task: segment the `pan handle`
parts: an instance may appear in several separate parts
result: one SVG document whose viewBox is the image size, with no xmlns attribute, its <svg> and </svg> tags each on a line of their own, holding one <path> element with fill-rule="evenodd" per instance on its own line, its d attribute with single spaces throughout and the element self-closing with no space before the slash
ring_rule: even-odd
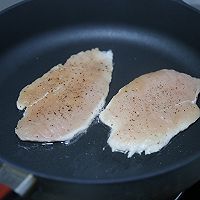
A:
<svg viewBox="0 0 200 200">
<path fill-rule="evenodd" d="M 16 200 L 21 200 L 24 198 L 22 198 L 9 187 L 7 185 L 1 184 L 0 185 L 0 200 L 11 200 L 9 199 Z"/>
<path fill-rule="evenodd" d="M 2 164 L 4 165 L 0 166 L 0 200 L 19 200 L 26 199 L 23 197 L 25 197 L 31 192 L 33 188 L 36 183 L 36 178 L 31 174 L 17 170 L 6 164 Z"/>
</svg>

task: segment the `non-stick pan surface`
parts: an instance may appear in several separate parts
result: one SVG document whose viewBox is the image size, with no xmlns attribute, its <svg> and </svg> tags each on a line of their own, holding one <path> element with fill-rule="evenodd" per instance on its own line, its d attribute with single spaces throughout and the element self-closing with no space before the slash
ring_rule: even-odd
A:
<svg viewBox="0 0 200 200">
<path fill-rule="evenodd" d="M 23 113 L 16 108 L 16 102 L 19 93 L 22 88 L 33 81 L 58 63 L 64 63 L 69 56 L 81 51 L 97 47 L 101 50 L 111 49 L 114 54 L 114 71 L 107 102 L 116 94 L 119 89 L 135 78 L 142 74 L 165 68 L 174 69 L 200 78 L 200 14 L 192 9 L 174 1 L 144 0 L 131 1 L 105 0 L 98 1 L 88 0 L 80 1 L 76 0 L 68 1 L 62 0 L 56 1 L 40 0 L 33 0 L 20 5 L 0 14 L 0 89 L 1 93 L 0 104 L 0 157 L 2 161 L 27 170 L 34 174 L 51 179 L 83 183 L 107 183 L 131 180 L 138 180 L 162 174 L 185 167 L 190 163 L 195 162 L 196 167 L 200 167 L 200 124 L 199 120 L 177 136 L 164 148 L 160 152 L 149 155 L 134 155 L 131 159 L 121 153 L 112 153 L 110 147 L 106 145 L 110 129 L 95 120 L 86 133 L 75 142 L 69 145 L 58 142 L 51 145 L 41 143 L 20 141 L 14 131 L 17 123 Z M 200 173 L 192 172 L 196 179 L 200 179 Z"/>
</svg>

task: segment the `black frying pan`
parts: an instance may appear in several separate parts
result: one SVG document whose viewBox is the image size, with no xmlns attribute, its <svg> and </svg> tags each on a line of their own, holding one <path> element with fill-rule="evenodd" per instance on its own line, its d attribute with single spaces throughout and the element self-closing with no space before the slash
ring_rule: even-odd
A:
<svg viewBox="0 0 200 200">
<path fill-rule="evenodd" d="M 124 0 L 101 0 L 97 1 L 91 0 L 62 0 L 56 1 L 40 0 L 27 1 L 0 14 L 0 89 L 1 93 L 0 106 L 1 110 L 0 121 L 0 157 L 2 161 L 24 169 L 35 175 L 54 181 L 67 187 L 71 197 L 91 197 L 108 199 L 112 197 L 116 199 L 126 199 L 135 197 L 135 199 L 157 199 L 162 195 L 162 200 L 188 187 L 200 179 L 200 124 L 199 120 L 177 136 L 164 148 L 160 152 L 149 155 L 135 155 L 129 159 L 123 153 L 112 153 L 106 142 L 109 134 L 109 128 L 99 123 L 92 123 L 86 134 L 70 145 L 58 143 L 51 145 L 45 145 L 41 143 L 23 142 L 18 139 L 14 132 L 17 122 L 22 116 L 22 112 L 17 110 L 16 101 L 20 90 L 47 71 L 53 66 L 59 63 L 64 63 L 69 56 L 80 51 L 98 47 L 102 50 L 112 49 L 114 56 L 114 72 L 107 103 L 120 88 L 142 74 L 164 68 L 171 68 L 200 78 L 200 13 L 179 2 L 168 0 Z"/>
</svg>

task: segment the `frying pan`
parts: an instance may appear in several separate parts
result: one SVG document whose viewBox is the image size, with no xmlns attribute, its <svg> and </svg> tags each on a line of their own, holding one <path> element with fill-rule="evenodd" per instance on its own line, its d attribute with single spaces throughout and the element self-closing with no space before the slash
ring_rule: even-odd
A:
<svg viewBox="0 0 200 200">
<path fill-rule="evenodd" d="M 141 155 L 135 154 L 131 159 L 121 153 L 112 153 L 107 141 L 110 129 L 95 120 L 84 135 L 70 145 L 58 142 L 52 145 L 40 143 L 20 141 L 14 132 L 17 122 L 22 116 L 22 112 L 17 110 L 16 101 L 20 90 L 58 63 L 64 63 L 69 56 L 81 51 L 97 47 L 101 50 L 111 49 L 114 54 L 114 69 L 112 81 L 106 103 L 116 94 L 119 89 L 140 75 L 164 68 L 174 69 L 200 78 L 200 13 L 180 2 L 169 0 L 127 0 L 123 1 L 117 0 L 103 0 L 99 1 L 87 0 L 62 0 L 56 1 L 41 0 L 27 1 L 0 13 L 0 89 L 1 93 L 0 106 L 1 110 L 0 121 L 0 155 L 1 161 L 11 164 L 16 167 L 24 169 L 37 176 L 48 180 L 58 188 L 62 185 L 72 199 L 83 199 L 87 197 L 94 197 L 98 199 L 166 199 L 190 186 L 200 179 L 200 121 L 198 121 L 172 139 L 170 143 L 159 152 L 148 155 Z"/>
</svg>

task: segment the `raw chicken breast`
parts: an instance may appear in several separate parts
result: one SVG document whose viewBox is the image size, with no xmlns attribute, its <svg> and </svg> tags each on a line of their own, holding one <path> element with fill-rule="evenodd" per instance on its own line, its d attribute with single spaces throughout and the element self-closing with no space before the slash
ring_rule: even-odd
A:
<svg viewBox="0 0 200 200">
<path fill-rule="evenodd" d="M 196 121 L 200 116 L 200 110 L 196 104 L 197 97 L 200 90 L 200 79 L 194 78 L 188 75 L 171 70 L 164 69 L 159 71 L 146 74 L 137 78 L 121 89 L 119 91 L 112 99 L 104 111 L 100 115 L 101 121 L 112 128 L 108 143 L 112 149 L 112 151 L 119 151 L 124 153 L 128 153 L 128 157 L 130 157 L 135 153 L 140 153 L 144 151 L 148 154 L 159 151 L 163 147 L 170 141 L 170 139 Z"/>
<path fill-rule="evenodd" d="M 71 140 L 74 136 L 88 128 L 94 118 L 98 115 L 104 104 L 109 90 L 109 84 L 111 81 L 113 67 L 112 64 L 112 56 L 113 58 L 112 51 L 102 52 L 97 49 L 95 49 L 88 51 L 79 53 L 70 57 L 64 65 L 60 64 L 54 67 L 48 72 L 23 89 L 20 93 L 17 103 L 17 107 L 21 110 L 25 108 L 24 117 L 19 121 L 15 131 L 21 140 L 37 141 L 41 142 L 62 141 Z"/>
</svg>

